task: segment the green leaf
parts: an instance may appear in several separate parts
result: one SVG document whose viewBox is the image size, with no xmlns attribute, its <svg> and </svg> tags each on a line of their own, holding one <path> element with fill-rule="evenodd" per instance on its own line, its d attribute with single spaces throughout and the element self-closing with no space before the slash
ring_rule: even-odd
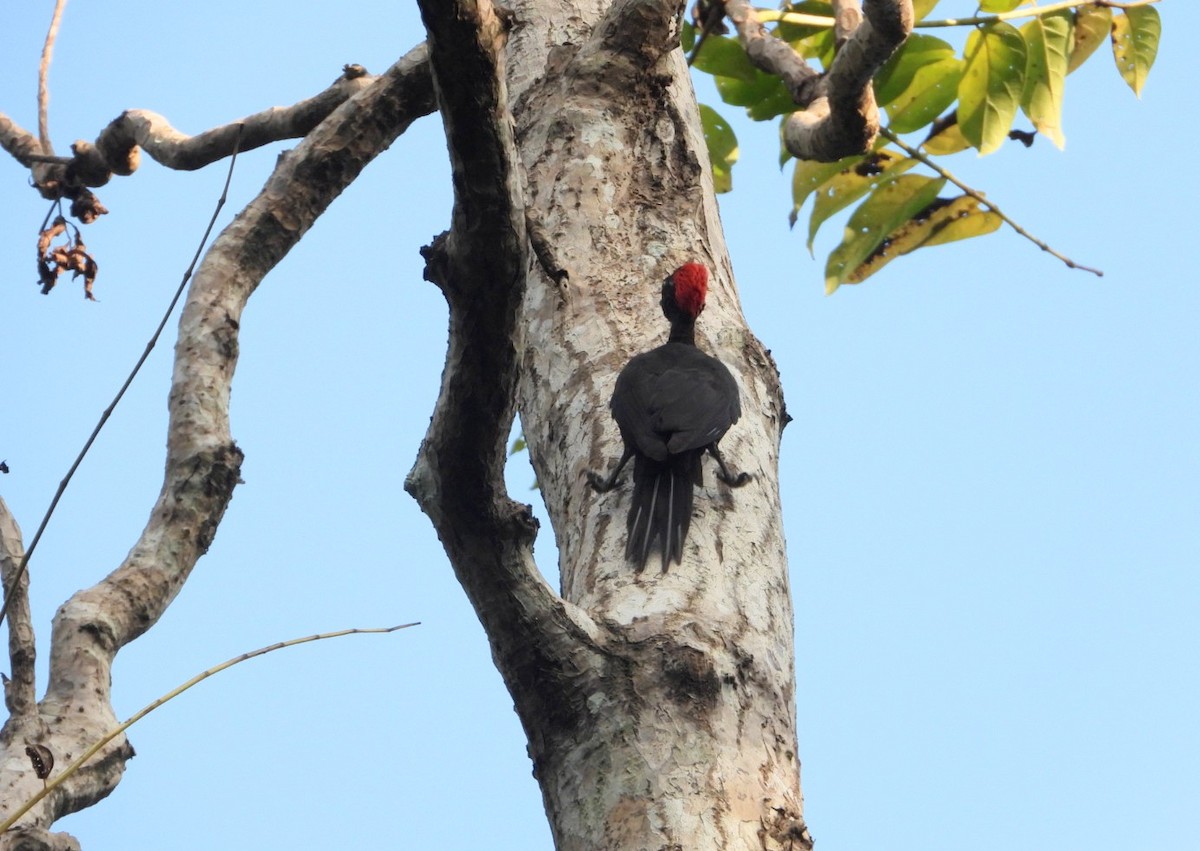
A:
<svg viewBox="0 0 1200 851">
<path fill-rule="evenodd" d="M 914 20 L 919 21 L 925 18 L 933 9 L 940 0 L 913 0 Z"/>
<path fill-rule="evenodd" d="M 1156 58 L 1161 32 L 1161 21 L 1158 11 L 1151 6 L 1129 8 L 1116 16 L 1113 22 L 1112 37 L 1114 57 L 1121 76 L 1139 97 L 1146 78 Z"/>
<path fill-rule="evenodd" d="M 991 13 L 1001 13 L 1011 11 L 1026 0 L 980 0 L 979 5 L 980 12 Z"/>
<path fill-rule="evenodd" d="M 951 105 L 958 95 L 958 88 L 963 72 L 963 62 L 955 56 L 917 69 L 911 84 L 887 109 L 890 129 L 899 133 L 912 132 L 929 124 Z"/>
<path fill-rule="evenodd" d="M 997 150 L 1006 138 L 1018 109 L 1026 60 L 1026 46 L 1020 31 L 1005 22 L 997 22 L 970 32 L 964 53 L 966 65 L 958 90 L 959 101 L 958 118 L 964 137 L 984 155 Z"/>
<path fill-rule="evenodd" d="M 974 198 L 964 195 L 954 199 L 935 198 L 932 202 L 888 234 L 865 261 L 845 275 L 844 283 L 857 284 L 875 273 L 892 260 L 923 247 L 930 247 L 993 232 L 1003 223 L 1001 217 L 993 212 L 980 210 L 980 203 Z"/>
<path fill-rule="evenodd" d="M 825 28 L 815 34 L 789 42 L 790 46 L 804 59 L 818 61 L 822 68 L 827 70 L 831 64 L 836 53 L 836 45 L 833 28 Z"/>
<path fill-rule="evenodd" d="M 854 155 L 832 163 L 828 163 L 809 160 L 796 160 L 793 177 L 793 209 L 789 219 L 790 226 L 794 226 L 800 210 L 809 196 L 827 181 L 842 171 L 850 169 L 864 160 L 864 155 Z"/>
<path fill-rule="evenodd" d="M 826 268 L 826 294 L 831 294 L 877 251 L 889 234 L 933 202 L 946 180 L 918 175 L 902 175 L 880 185 L 852 214 L 845 230 L 843 242 L 830 254 Z"/>
<path fill-rule="evenodd" d="M 927 153 L 934 155 L 947 155 L 959 152 L 972 146 L 963 135 L 960 126 L 955 122 L 941 128 L 937 133 L 927 137 L 922 146 Z"/>
<path fill-rule="evenodd" d="M 821 225 L 831 217 L 869 193 L 882 183 L 893 180 L 896 176 L 914 167 L 918 161 L 901 156 L 895 151 L 884 149 L 862 158 L 850 167 L 843 169 L 822 184 L 816 196 L 810 218 L 807 246 L 811 253 L 816 234 Z"/>
<path fill-rule="evenodd" d="M 831 27 L 827 26 L 805 25 L 780 21 L 773 32 L 775 36 L 784 40 L 805 55 L 805 51 L 796 45 L 801 42 L 807 43 L 809 39 L 824 32 L 831 32 Z M 789 4 L 782 4 L 781 9 L 786 12 L 826 17 L 833 17 L 832 5 L 828 2 L 800 2 Z"/>
<path fill-rule="evenodd" d="M 930 247 L 984 235 L 996 231 L 1003 223 L 1001 216 L 993 211 L 980 209 L 980 202 L 969 196 L 964 195 L 955 199 L 946 207 L 936 213 L 930 220 L 931 237 L 921 243 L 919 247 Z"/>
<path fill-rule="evenodd" d="M 732 105 L 746 107 L 748 116 L 754 120 L 760 121 L 793 111 L 797 108 L 783 83 L 778 77 L 755 70 L 755 77 L 749 82 L 735 78 L 715 75 L 714 82 L 719 93 L 724 101 Z"/>
<path fill-rule="evenodd" d="M 916 72 L 922 67 L 956 57 L 954 48 L 946 42 L 936 37 L 914 33 L 904 43 L 881 68 L 874 78 L 874 91 L 877 104 L 881 107 L 888 105 L 902 95 L 910 86 Z"/>
<path fill-rule="evenodd" d="M 715 192 L 720 193 L 729 192 L 732 188 L 732 167 L 739 157 L 737 137 L 729 124 L 711 107 L 701 104 L 700 109 L 703 131 L 711 162 Z"/>
<path fill-rule="evenodd" d="M 693 63 L 693 68 L 715 76 L 731 78 L 752 84 L 760 72 L 752 64 L 739 43 L 734 39 L 724 36 L 710 35 L 703 44 Z"/>
<path fill-rule="evenodd" d="M 1082 65 L 1098 47 L 1107 40 L 1112 30 L 1113 20 L 1112 9 L 1105 7 L 1086 6 L 1076 10 L 1073 42 L 1068 67 L 1069 74 Z"/>
<path fill-rule="evenodd" d="M 1061 116 L 1069 52 L 1073 37 L 1073 19 L 1068 9 L 1060 12 L 1034 18 L 1021 28 L 1028 49 L 1024 85 L 1021 101 L 1022 108 L 1037 130 L 1045 135 L 1059 148 L 1063 148 L 1065 141 L 1061 128 Z"/>
<path fill-rule="evenodd" d="M 690 53 L 694 46 L 697 37 L 697 33 L 695 27 L 690 21 L 684 20 L 681 27 L 681 48 L 686 53 Z"/>
</svg>

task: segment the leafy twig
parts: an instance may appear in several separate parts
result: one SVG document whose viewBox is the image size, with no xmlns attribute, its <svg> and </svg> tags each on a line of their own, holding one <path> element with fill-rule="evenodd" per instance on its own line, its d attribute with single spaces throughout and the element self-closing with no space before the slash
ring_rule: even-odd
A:
<svg viewBox="0 0 1200 851">
<path fill-rule="evenodd" d="M 25 574 L 28 563 L 55 509 L 71 479 L 98 436 L 100 432 L 154 348 L 200 258 L 220 212 L 226 202 L 238 151 L 238 142 L 235 142 L 223 190 L 193 258 L 184 275 L 160 322 L 141 355 L 110 405 L 106 408 L 85 444 L 61 482 L 24 556 L 13 580 L 4 590 L 4 603 L 0 611 L 0 625 L 8 611 L 11 591 Z"/>
<path fill-rule="evenodd" d="M 7 831 L 27 812 L 72 775 L 110 742 L 148 714 L 202 681 L 235 665 L 253 658 L 281 649 L 305 643 L 355 634 L 385 634 L 418 625 L 419 621 L 385 628 L 355 628 L 320 634 L 284 641 L 236 656 L 193 677 L 152 702 L 110 731 L 86 750 L 56 777 L 45 784 L 44 788 L 27 801 L 0 825 L 0 833 Z"/>
<path fill-rule="evenodd" d="M 1089 6 L 1122 10 L 1159 3 L 1162 0 L 1129 0 L 1123 3 L 1116 0 L 1065 0 L 1061 2 L 1035 7 L 1024 7 L 1007 12 L 963 18 L 924 20 L 915 23 L 913 28 L 935 28 L 986 24 L 1004 20 L 1045 16 L 1061 10 Z M 805 26 L 832 28 L 836 22 L 833 17 L 783 11 L 776 9 L 755 8 L 756 16 L 761 23 L 779 22 Z"/>
<path fill-rule="evenodd" d="M 1129 0 L 1129 2 L 1117 2 L 1117 0 L 1091 0 L 1091 2 L 1079 2 L 1079 0 L 1069 0 L 1043 6 L 1023 7 L 1007 12 L 964 18 L 919 21 L 915 24 L 914 28 L 931 28 L 982 25 L 1011 19 L 1043 17 L 1062 10 L 1090 6 L 1100 8 L 1112 8 L 1123 10 L 1159 3 L 1161 0 Z"/>
<path fill-rule="evenodd" d="M 1057 258 L 1070 268 L 1089 272 L 1099 277 L 1103 277 L 1104 271 L 1080 264 L 1051 248 L 1048 244 L 1030 233 L 1001 210 L 982 193 L 959 179 L 917 148 L 912 147 L 899 138 L 896 133 L 888 128 L 882 128 L 879 133 L 903 150 L 909 156 L 927 166 L 998 216 L 1017 233 L 1032 242 L 1042 250 Z"/>
</svg>

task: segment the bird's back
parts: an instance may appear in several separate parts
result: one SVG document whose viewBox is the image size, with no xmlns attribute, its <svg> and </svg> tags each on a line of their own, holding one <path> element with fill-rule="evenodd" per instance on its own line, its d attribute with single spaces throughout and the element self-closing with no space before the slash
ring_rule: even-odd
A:
<svg viewBox="0 0 1200 851">
<path fill-rule="evenodd" d="M 624 439 L 641 453 L 660 462 L 666 461 L 668 456 L 703 449 L 719 440 L 740 415 L 739 395 L 736 382 L 728 368 L 719 360 L 686 343 L 669 342 L 633 358 L 619 374 L 611 403 L 612 412 Z"/>
</svg>

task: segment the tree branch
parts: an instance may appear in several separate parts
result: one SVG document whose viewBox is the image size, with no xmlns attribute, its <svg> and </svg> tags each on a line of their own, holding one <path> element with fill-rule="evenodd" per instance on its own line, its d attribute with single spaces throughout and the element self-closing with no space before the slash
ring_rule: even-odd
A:
<svg viewBox="0 0 1200 851">
<path fill-rule="evenodd" d="M 800 158 L 831 162 L 853 153 L 863 153 L 870 149 L 879 129 L 878 112 L 871 83 L 872 76 L 904 41 L 913 28 L 912 0 L 867 0 L 864 20 L 838 52 L 824 79 L 824 92 L 803 111 L 790 116 L 784 127 L 784 142 L 789 151 Z"/>
<path fill-rule="evenodd" d="M 608 8 L 594 30 L 596 37 L 587 52 L 600 58 L 607 69 L 609 59 L 620 57 L 628 62 L 631 70 L 645 71 L 678 46 L 679 40 L 676 9 L 672 3 L 664 3 L 659 0 L 616 0 Z M 617 85 L 627 84 L 625 73 L 613 82 Z"/>
<path fill-rule="evenodd" d="M 866 0 L 864 20 L 857 1 L 843 0 L 835 5 L 834 28 L 840 48 L 828 72 L 821 78 L 789 45 L 767 32 L 748 0 L 725 0 L 726 11 L 751 62 L 763 71 L 780 77 L 801 109 L 791 114 L 784 125 L 784 144 L 795 158 L 830 162 L 869 150 L 879 130 L 879 119 L 871 82 L 872 76 L 906 39 L 913 26 L 912 0 Z"/>
<path fill-rule="evenodd" d="M 229 431 L 228 400 L 237 357 L 240 316 L 246 302 L 268 271 L 274 267 L 345 187 L 416 118 L 432 111 L 434 104 L 426 50 L 421 45 L 333 113 L 279 162 L 260 195 L 226 228 L 205 257 L 190 288 L 181 317 L 169 411 L 168 451 L 163 487 L 144 531 L 123 563 L 99 584 L 76 594 L 60 608 L 54 620 L 48 689 L 38 709 L 48 733 L 40 742 L 60 757 L 81 753 L 116 724 L 110 700 L 112 662 L 117 652 L 152 626 L 163 613 L 210 544 L 237 482 L 242 455 Z M 23 817 L 22 825 L 41 827 L 108 794 L 115 786 L 132 751 L 122 737 L 103 748 L 98 756 Z M 41 786 L 31 770 L 19 771 L 19 743 L 8 738 L 0 755 L 0 819 Z"/>
<path fill-rule="evenodd" d="M 66 0 L 57 0 L 54 9 L 44 44 L 39 65 L 38 84 L 38 127 L 41 152 L 46 155 L 54 155 L 53 147 L 48 130 L 48 110 L 49 100 L 48 77 L 53 50 Z"/>
<path fill-rule="evenodd" d="M 1064 2 L 1051 3 L 1043 6 L 1024 7 L 1007 12 L 952 19 L 923 20 L 915 24 L 915 28 L 935 28 L 985 25 L 1001 21 L 1024 18 L 1044 17 L 1060 11 L 1087 6 L 1101 8 L 1112 8 L 1123 10 L 1159 3 L 1161 0 L 1132 0 L 1128 2 L 1118 2 L 1114 0 L 1093 0 L 1089 2 L 1078 0 L 1064 0 Z"/>
<path fill-rule="evenodd" d="M 856 32 L 862 21 L 862 3 L 858 0 L 833 0 L 832 5 L 835 20 L 834 27 L 835 44 L 840 49 L 851 36 Z"/>
<path fill-rule="evenodd" d="M 106 212 L 87 188 L 105 185 L 113 175 L 128 176 L 138 168 L 141 148 L 164 167 L 181 170 L 196 170 L 230 155 L 241 132 L 239 150 L 244 152 L 279 140 L 304 137 L 342 104 L 377 81 L 360 66 L 348 64 L 333 85 L 316 96 L 287 107 L 274 107 L 190 137 L 176 129 L 162 116 L 146 110 L 127 110 L 100 132 L 94 143 L 79 140 L 72 145 L 73 158 L 47 163 L 35 137 L 0 113 L 0 145 L 21 164 L 33 170 L 35 187 L 48 199 L 69 198 L 73 201 L 72 214 L 87 222 Z"/>
<path fill-rule="evenodd" d="M 539 734 L 529 718 L 554 718 L 567 725 L 582 717 L 583 706 L 572 704 L 565 680 L 586 666 L 576 658 L 595 642 L 595 627 L 585 615 L 559 598 L 538 572 L 531 553 L 537 525 L 529 507 L 510 500 L 503 481 L 507 437 L 513 420 L 518 369 L 518 320 L 529 260 L 523 193 L 502 67 L 503 25 L 488 0 L 420 0 L 429 39 L 431 61 L 453 169 L 454 201 L 451 230 L 425 249 L 426 277 L 440 286 L 449 304 L 450 340 L 440 393 L 426 437 L 404 485 L 436 527 L 451 563 L 490 639 L 495 660 L 513 695 L 536 754 Z"/>
<path fill-rule="evenodd" d="M 726 0 L 725 5 L 727 15 L 734 24 L 739 40 L 749 59 L 757 67 L 767 73 L 780 77 L 798 105 L 806 106 L 818 96 L 819 74 L 787 43 L 768 32 L 760 22 L 754 9 L 747 0 Z"/>
<path fill-rule="evenodd" d="M 5 589 L 11 588 L 7 598 L 9 612 L 9 651 L 11 681 L 4 682 L 5 702 L 11 716 L 24 718 L 32 715 L 36 709 L 35 670 L 36 647 L 28 596 L 28 575 L 17 577 L 24 557 L 21 531 L 4 501 L 0 497 L 0 581 Z"/>
</svg>

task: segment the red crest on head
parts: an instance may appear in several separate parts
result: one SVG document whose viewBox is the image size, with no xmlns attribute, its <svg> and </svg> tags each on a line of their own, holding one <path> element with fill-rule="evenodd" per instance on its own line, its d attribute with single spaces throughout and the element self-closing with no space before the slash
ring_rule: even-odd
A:
<svg viewBox="0 0 1200 851">
<path fill-rule="evenodd" d="M 705 265 L 695 262 L 689 262 L 680 267 L 671 276 L 675 290 L 675 300 L 678 306 L 694 320 L 704 308 L 707 289 L 708 273 Z"/>
</svg>

